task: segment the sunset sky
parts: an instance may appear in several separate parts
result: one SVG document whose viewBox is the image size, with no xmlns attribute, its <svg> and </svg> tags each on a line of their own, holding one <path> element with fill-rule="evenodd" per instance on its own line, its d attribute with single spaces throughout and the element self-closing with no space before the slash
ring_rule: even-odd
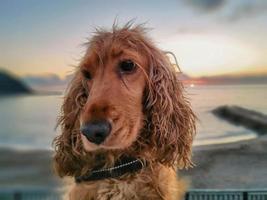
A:
<svg viewBox="0 0 267 200">
<path fill-rule="evenodd" d="M 127 0 L 106 1 L 78 0 L 47 0 L 43 1 L 29 0 L 2 0 L 0 6 L 0 67 L 8 70 L 20 76 L 54 73 L 62 77 L 69 74 L 73 69 L 72 65 L 77 65 L 84 49 L 80 45 L 86 41 L 95 26 L 111 27 L 116 16 L 120 24 L 123 24 L 131 19 L 135 18 L 137 23 L 147 22 L 147 26 L 153 28 L 149 34 L 160 48 L 175 53 L 183 71 L 190 76 L 209 76 L 227 74 L 267 74 L 267 1 L 253 0 L 171 0 L 167 1 L 151 0 L 137 0 L 133 1 Z"/>
</svg>

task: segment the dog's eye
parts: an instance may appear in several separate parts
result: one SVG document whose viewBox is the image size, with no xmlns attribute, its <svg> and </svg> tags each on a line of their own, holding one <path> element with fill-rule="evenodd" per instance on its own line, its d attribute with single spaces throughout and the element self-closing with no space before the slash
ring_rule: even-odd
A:
<svg viewBox="0 0 267 200">
<path fill-rule="evenodd" d="M 126 60 L 122 61 L 119 65 L 120 71 L 123 73 L 129 73 L 134 72 L 135 68 L 136 70 L 136 65 L 133 61 L 129 60 Z"/>
<path fill-rule="evenodd" d="M 82 73 L 84 77 L 85 78 L 89 80 L 93 79 L 92 78 L 91 73 L 86 70 L 82 70 Z"/>
</svg>

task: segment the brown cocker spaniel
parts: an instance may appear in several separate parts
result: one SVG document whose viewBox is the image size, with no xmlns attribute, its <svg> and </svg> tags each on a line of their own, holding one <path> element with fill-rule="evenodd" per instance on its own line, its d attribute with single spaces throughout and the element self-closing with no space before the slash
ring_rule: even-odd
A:
<svg viewBox="0 0 267 200">
<path fill-rule="evenodd" d="M 134 25 L 129 23 L 120 28 L 115 24 L 110 32 L 103 29 L 98 30 L 87 44 L 87 50 L 78 68 L 65 96 L 59 121 L 62 133 L 54 140 L 55 150 L 54 161 L 56 170 L 60 177 L 69 176 L 74 177 L 75 184 L 69 194 L 69 199 L 82 200 L 152 199 L 176 200 L 182 198 L 185 188 L 184 183 L 176 177 L 176 167 L 181 168 L 191 166 L 191 148 L 193 137 L 195 133 L 195 116 L 191 109 L 190 104 L 184 95 L 184 87 L 177 77 L 177 73 L 165 53 L 156 47 L 146 35 L 146 29 L 141 25 Z"/>
</svg>

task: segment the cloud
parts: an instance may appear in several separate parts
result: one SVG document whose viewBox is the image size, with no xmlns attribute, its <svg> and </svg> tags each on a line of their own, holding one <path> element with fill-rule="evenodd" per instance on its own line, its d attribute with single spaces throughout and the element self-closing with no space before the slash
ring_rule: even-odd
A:
<svg viewBox="0 0 267 200">
<path fill-rule="evenodd" d="M 185 0 L 186 3 L 194 8 L 199 10 L 202 11 L 209 12 L 221 9 L 224 5 L 226 1 L 224 0 Z"/>
<path fill-rule="evenodd" d="M 30 75 L 23 77 L 22 78 L 23 82 L 25 83 L 32 88 L 38 91 L 62 91 L 65 89 L 66 89 L 67 84 L 69 83 L 73 76 L 74 75 L 69 75 L 62 79 L 57 75 L 55 74 L 47 74 L 45 75 Z"/>
<path fill-rule="evenodd" d="M 243 2 L 236 5 L 233 5 L 233 7 L 230 12 L 226 16 L 229 21 L 236 21 L 241 19 L 245 19 L 249 17 L 252 17 L 264 14 L 266 14 L 267 10 L 267 1 L 243 1 Z"/>
<path fill-rule="evenodd" d="M 47 75 L 40 75 L 38 76 L 30 75 L 23 77 L 23 81 L 27 83 L 29 85 L 50 85 L 61 84 L 62 82 L 62 80 L 55 74 L 49 74 Z"/>
<path fill-rule="evenodd" d="M 258 16 L 259 15 L 263 15 L 267 13 L 267 1 L 265 0 L 237 0 L 233 1 L 225 0 L 184 0 L 185 4 L 196 10 L 201 12 L 203 14 L 207 14 L 212 13 L 216 15 L 220 18 L 228 21 L 233 22 L 250 17 Z"/>
</svg>

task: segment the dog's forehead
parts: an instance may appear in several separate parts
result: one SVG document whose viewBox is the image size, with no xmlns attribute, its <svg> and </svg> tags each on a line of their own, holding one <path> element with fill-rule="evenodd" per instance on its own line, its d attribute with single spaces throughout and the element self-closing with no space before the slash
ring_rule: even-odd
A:
<svg viewBox="0 0 267 200">
<path fill-rule="evenodd" d="M 134 46 L 129 46 L 128 41 L 122 40 L 117 40 L 113 38 L 114 39 L 107 40 L 103 40 L 100 42 L 96 42 L 88 47 L 88 49 L 82 63 L 82 66 L 87 67 L 99 65 L 103 64 L 105 66 L 106 62 L 112 59 L 121 59 L 121 58 L 138 60 L 141 56 L 140 51 Z"/>
<path fill-rule="evenodd" d="M 85 68 L 89 68 L 89 67 L 94 65 L 98 63 L 99 61 L 99 59 L 97 53 L 91 51 L 87 51 L 87 52 L 82 60 L 81 65 L 81 67 Z"/>
</svg>

